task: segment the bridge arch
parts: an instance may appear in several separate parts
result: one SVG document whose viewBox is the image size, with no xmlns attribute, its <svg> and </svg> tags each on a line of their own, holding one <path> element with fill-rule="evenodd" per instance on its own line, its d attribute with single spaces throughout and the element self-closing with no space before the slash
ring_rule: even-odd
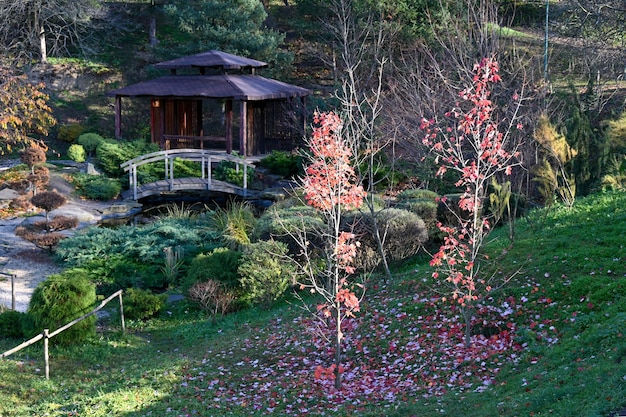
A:
<svg viewBox="0 0 626 417">
<path fill-rule="evenodd" d="M 244 158 L 218 151 L 195 149 L 171 149 L 145 154 L 122 163 L 120 166 L 124 171 L 129 173 L 129 191 L 122 194 L 125 199 L 139 200 L 141 198 L 169 191 L 198 190 L 216 191 L 240 195 L 246 197 L 251 196 L 254 192 L 248 189 L 247 176 L 248 169 L 254 169 L 255 165 Z M 230 161 L 235 163 L 237 170 L 243 170 L 243 187 L 238 185 L 214 179 L 212 173 L 212 165 L 222 161 Z M 143 165 L 164 161 L 165 176 L 163 180 L 141 185 L 137 183 L 137 168 Z M 201 167 L 201 178 L 174 178 L 174 163 L 175 159 L 199 162 Z"/>
</svg>

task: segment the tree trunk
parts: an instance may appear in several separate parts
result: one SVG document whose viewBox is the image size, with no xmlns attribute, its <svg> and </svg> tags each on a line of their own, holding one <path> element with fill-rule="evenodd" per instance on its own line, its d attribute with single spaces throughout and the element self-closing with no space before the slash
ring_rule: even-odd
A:
<svg viewBox="0 0 626 417">
<path fill-rule="evenodd" d="M 149 35 L 149 43 L 151 47 L 155 47 L 159 42 L 157 38 L 157 28 L 156 17 L 154 13 L 153 13 L 150 18 Z"/>
<path fill-rule="evenodd" d="M 472 312 L 470 307 L 466 306 L 462 308 L 462 314 L 464 319 L 465 325 L 465 347 L 469 348 L 471 345 L 471 337 L 472 333 L 471 324 Z"/>
<path fill-rule="evenodd" d="M 40 61 L 43 65 L 47 63 L 47 50 L 45 32 L 43 27 L 42 26 L 39 33 L 40 49 Z"/>
<path fill-rule="evenodd" d="M 334 369 L 335 377 L 335 388 L 339 391 L 341 388 L 341 374 L 340 370 L 341 360 L 341 341 L 342 337 L 341 324 L 341 305 L 337 302 L 335 306 L 336 314 L 335 353 L 335 371 Z"/>
</svg>

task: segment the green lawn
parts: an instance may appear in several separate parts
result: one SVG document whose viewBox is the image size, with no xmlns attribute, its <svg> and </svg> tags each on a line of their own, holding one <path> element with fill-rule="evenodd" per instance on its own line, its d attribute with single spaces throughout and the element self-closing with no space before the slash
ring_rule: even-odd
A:
<svg viewBox="0 0 626 417">
<path fill-rule="evenodd" d="M 396 269 L 392 283 L 372 276 L 359 317 L 347 323 L 343 391 L 333 391 L 331 382 L 313 378 L 317 366 L 331 363 L 328 346 L 316 331 L 315 322 L 301 310 L 299 301 L 284 302 L 270 311 L 249 310 L 230 315 L 214 324 L 185 302 L 173 306 L 159 318 L 145 323 L 131 322 L 126 336 L 121 334 L 112 320 L 91 344 L 67 348 L 51 348 L 51 381 L 44 381 L 42 348 L 39 344 L 0 362 L 0 416 L 252 416 L 256 415 L 399 416 L 461 415 L 466 416 L 612 416 L 626 406 L 626 194 L 601 194 L 578 201 L 572 209 L 559 207 L 532 213 L 530 218 L 517 220 L 515 243 L 511 245 L 505 229 L 495 230 L 489 250 L 501 275 L 517 274 L 505 289 L 495 294 L 478 309 L 472 348 L 462 347 L 463 323 L 456 310 L 435 297 L 426 255 Z M 20 343 L 15 340 L 0 340 L 0 351 Z"/>
</svg>

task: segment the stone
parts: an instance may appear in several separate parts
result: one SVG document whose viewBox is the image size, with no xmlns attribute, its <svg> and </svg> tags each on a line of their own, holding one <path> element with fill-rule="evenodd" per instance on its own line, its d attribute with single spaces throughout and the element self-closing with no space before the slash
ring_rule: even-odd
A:
<svg viewBox="0 0 626 417">
<path fill-rule="evenodd" d="M 5 188 L 5 189 L 0 190 L 0 200 L 12 200 L 18 197 L 19 197 L 20 194 L 14 190 L 9 188 Z"/>
<path fill-rule="evenodd" d="M 95 167 L 93 163 L 89 162 L 86 167 L 86 173 L 90 175 L 102 175 Z"/>
</svg>

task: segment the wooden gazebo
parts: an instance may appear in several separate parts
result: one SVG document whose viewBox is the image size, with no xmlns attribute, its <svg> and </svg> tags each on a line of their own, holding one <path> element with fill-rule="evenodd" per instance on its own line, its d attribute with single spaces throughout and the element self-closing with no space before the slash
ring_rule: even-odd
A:
<svg viewBox="0 0 626 417">
<path fill-rule="evenodd" d="M 158 63 L 155 68 L 170 69 L 170 75 L 143 82 L 108 92 L 108 96 L 115 97 L 115 128 L 117 138 L 122 138 L 122 97 L 143 97 L 151 99 L 151 140 L 163 149 L 198 148 L 221 148 L 230 154 L 235 147 L 241 155 L 248 156 L 263 154 L 275 150 L 291 150 L 300 143 L 304 127 L 305 97 L 310 93 L 307 89 L 255 75 L 255 68 L 267 67 L 266 63 L 213 50 L 207 52 Z M 232 140 L 238 136 L 238 143 Z"/>
</svg>

